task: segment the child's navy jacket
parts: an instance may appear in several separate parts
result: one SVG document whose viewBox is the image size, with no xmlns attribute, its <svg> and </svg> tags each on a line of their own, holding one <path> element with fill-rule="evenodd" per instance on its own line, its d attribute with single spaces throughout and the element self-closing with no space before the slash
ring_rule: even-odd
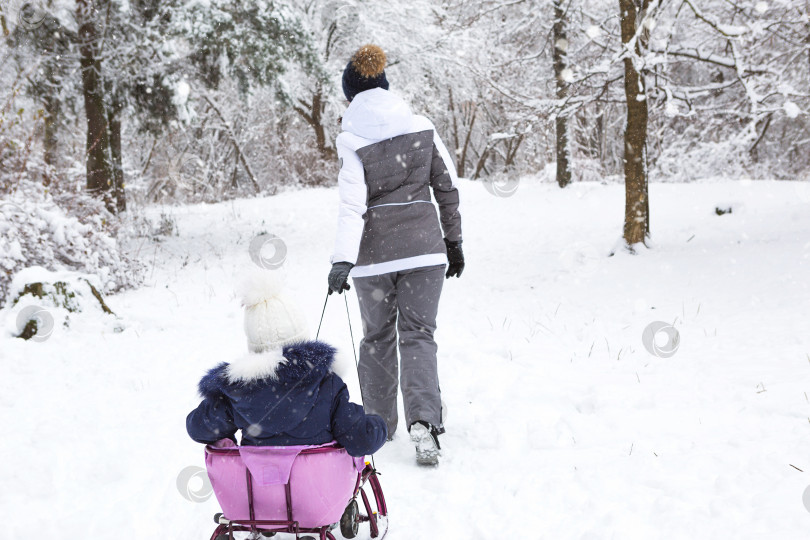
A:
<svg viewBox="0 0 810 540">
<path fill-rule="evenodd" d="M 349 402 L 348 389 L 340 377 L 331 371 L 336 349 L 316 340 L 285 346 L 282 351 L 249 354 L 231 363 L 223 363 L 209 371 L 199 382 L 199 391 L 204 399 L 187 417 L 186 426 L 190 437 L 199 443 L 212 443 L 224 438 L 234 439 L 235 431 L 242 430 L 242 445 L 269 446 L 316 445 L 336 440 L 353 456 L 371 455 L 385 443 L 387 428 L 382 418 L 376 415 L 366 415 L 362 406 Z"/>
</svg>

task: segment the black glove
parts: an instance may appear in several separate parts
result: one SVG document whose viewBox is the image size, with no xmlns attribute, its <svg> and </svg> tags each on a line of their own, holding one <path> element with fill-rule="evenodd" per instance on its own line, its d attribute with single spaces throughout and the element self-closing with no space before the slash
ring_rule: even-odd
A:
<svg viewBox="0 0 810 540">
<path fill-rule="evenodd" d="M 446 245 L 448 261 L 449 263 L 446 274 L 446 278 L 453 276 L 460 277 L 465 266 L 464 257 L 460 241 L 453 242 L 445 238 L 444 241 Z"/>
<path fill-rule="evenodd" d="M 347 262 L 338 262 L 333 264 L 328 277 L 329 293 L 336 292 L 341 295 L 344 290 L 350 290 L 350 286 L 347 281 L 349 273 L 355 264 Z"/>
</svg>

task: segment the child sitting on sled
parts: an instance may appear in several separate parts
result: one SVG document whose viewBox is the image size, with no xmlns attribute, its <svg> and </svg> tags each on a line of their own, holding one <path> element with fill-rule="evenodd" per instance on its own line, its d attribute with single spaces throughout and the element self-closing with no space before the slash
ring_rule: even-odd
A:
<svg viewBox="0 0 810 540">
<path fill-rule="evenodd" d="M 336 440 L 352 456 L 370 455 L 377 451 L 386 441 L 387 429 L 384 420 L 379 416 L 365 414 L 362 406 L 350 402 L 346 384 L 331 370 L 336 350 L 326 343 L 306 340 L 307 333 L 304 319 L 294 304 L 282 293 L 280 282 L 270 270 L 252 273 L 242 285 L 241 296 L 245 311 L 244 326 L 248 342 L 249 353 L 229 363 L 222 363 L 209 371 L 199 382 L 199 391 L 204 400 L 187 416 L 186 425 L 189 436 L 199 443 L 211 443 L 227 438 L 236 442 L 235 432 L 241 430 L 241 445 L 266 446 L 317 445 Z"/>
</svg>

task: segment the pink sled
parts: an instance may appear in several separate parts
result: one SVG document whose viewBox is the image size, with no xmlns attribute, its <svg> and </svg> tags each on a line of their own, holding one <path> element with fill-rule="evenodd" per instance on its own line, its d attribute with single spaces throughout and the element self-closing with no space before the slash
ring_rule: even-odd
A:
<svg viewBox="0 0 810 540">
<path fill-rule="evenodd" d="M 233 531 L 259 531 L 295 533 L 297 539 L 300 533 L 317 533 L 321 540 L 334 540 L 331 530 L 339 523 L 344 538 L 356 537 L 360 523 L 369 521 L 372 539 L 380 534 L 379 516 L 387 516 L 387 510 L 376 470 L 362 458 L 354 458 L 335 442 L 323 445 L 274 447 L 236 446 L 229 438 L 205 447 L 207 471 L 216 497 L 223 511 L 214 517 L 218 525 L 210 540 L 233 539 Z M 370 486 L 376 502 L 377 512 L 373 511 L 363 487 L 367 482 Z M 367 514 L 360 514 L 356 498 L 360 494 Z"/>
</svg>

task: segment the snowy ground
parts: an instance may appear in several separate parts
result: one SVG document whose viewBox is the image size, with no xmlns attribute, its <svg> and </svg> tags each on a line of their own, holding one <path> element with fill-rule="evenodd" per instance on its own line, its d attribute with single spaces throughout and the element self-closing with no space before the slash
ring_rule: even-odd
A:
<svg viewBox="0 0 810 540">
<path fill-rule="evenodd" d="M 468 264 L 462 279 L 446 281 L 437 334 L 442 385 L 449 411 L 444 460 L 436 471 L 415 467 L 412 448 L 403 433 L 375 456 L 391 511 L 390 539 L 545 538 L 806 538 L 810 523 L 801 495 L 810 483 L 810 194 L 810 186 L 785 182 L 732 182 L 650 186 L 654 247 L 637 255 L 607 256 L 620 236 L 624 197 L 622 185 L 574 184 L 565 190 L 525 180 L 512 198 L 495 198 L 479 184 L 463 183 L 465 248 Z M 0 538 L 209 538 L 216 499 L 194 504 L 181 496 L 175 484 L 181 469 L 203 465 L 202 448 L 185 436 L 184 417 L 197 403 L 195 384 L 206 368 L 244 352 L 240 307 L 232 292 L 238 269 L 249 263 L 248 245 L 253 235 L 269 231 L 287 242 L 287 282 L 308 315 L 314 334 L 325 293 L 337 199 L 336 189 L 318 189 L 207 206 L 148 209 L 153 219 L 167 211 L 175 217 L 180 236 L 133 247 L 149 269 L 144 288 L 108 298 L 108 305 L 123 318 L 124 332 L 79 319 L 41 344 L 0 337 L 0 423 L 6 433 L 0 456 L 0 505 L 6 518 Z M 321 337 L 341 349 L 341 367 L 357 397 L 343 298 L 331 297 Z M 642 330 L 653 321 L 672 322 L 680 334 L 680 348 L 669 359 L 651 356 L 642 345 Z M 355 296 L 349 296 L 355 333 L 361 332 Z M 731 214 L 717 216 L 715 206 L 734 208 Z"/>
</svg>

